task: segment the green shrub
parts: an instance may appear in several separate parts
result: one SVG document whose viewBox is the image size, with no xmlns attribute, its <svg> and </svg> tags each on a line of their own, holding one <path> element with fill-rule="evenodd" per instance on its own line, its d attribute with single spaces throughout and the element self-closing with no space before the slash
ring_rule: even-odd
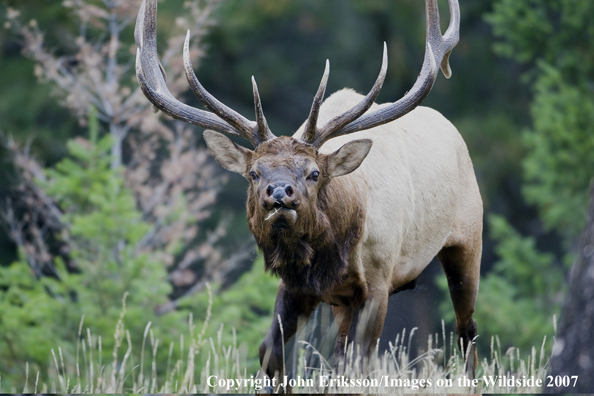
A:
<svg viewBox="0 0 594 396">
<path fill-rule="evenodd" d="M 68 143 L 69 156 L 45 171 L 46 179 L 40 186 L 63 210 L 63 222 L 67 225 L 60 236 L 69 246 L 68 258 L 74 263 L 75 271 L 68 271 L 61 258 L 53 258 L 54 276 L 37 277 L 29 267 L 25 251 L 20 251 L 20 259 L 7 267 L 0 267 L 0 357 L 0 372 L 5 375 L 24 371 L 25 362 L 29 362 L 32 370 L 44 370 L 50 362 L 50 349 L 61 347 L 67 360 L 73 360 L 81 318 L 84 314 L 84 328 L 90 328 L 94 334 L 113 334 L 122 308 L 122 298 L 126 291 L 129 295 L 125 324 L 134 341 L 141 340 L 146 326 L 150 320 L 155 335 L 165 342 L 178 337 L 179 330 L 186 326 L 187 312 L 172 312 L 165 316 L 158 316 L 154 313 L 156 308 L 167 302 L 171 289 L 165 267 L 154 255 L 145 253 L 136 246 L 152 226 L 145 222 L 136 207 L 134 195 L 125 187 L 121 169 L 110 170 L 111 137 L 98 138 L 98 126 L 94 115 L 91 124 L 89 140 L 79 138 Z M 112 353 L 115 339 L 111 336 L 101 339 L 103 353 L 107 359 Z"/>
</svg>

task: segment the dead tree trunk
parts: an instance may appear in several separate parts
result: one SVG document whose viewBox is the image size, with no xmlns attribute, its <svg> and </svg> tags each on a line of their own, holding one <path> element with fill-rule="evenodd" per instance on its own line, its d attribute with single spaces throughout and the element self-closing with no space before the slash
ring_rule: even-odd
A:
<svg viewBox="0 0 594 396">
<path fill-rule="evenodd" d="M 547 384 L 551 379 L 554 386 L 545 388 L 548 393 L 590 393 L 594 391 L 594 327 L 594 185 L 590 193 L 590 202 L 588 210 L 586 228 L 581 238 L 579 245 L 578 255 L 570 273 L 569 282 L 569 291 L 562 311 L 558 336 L 553 351 L 551 374 L 552 378 L 547 380 Z M 569 387 L 564 387 L 562 376 L 578 376 L 576 384 L 571 379 Z"/>
</svg>

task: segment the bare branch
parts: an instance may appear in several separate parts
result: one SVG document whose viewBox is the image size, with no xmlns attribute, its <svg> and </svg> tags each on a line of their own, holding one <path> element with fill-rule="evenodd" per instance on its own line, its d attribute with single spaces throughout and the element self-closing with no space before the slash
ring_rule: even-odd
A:
<svg viewBox="0 0 594 396">
<path fill-rule="evenodd" d="M 35 21 L 23 23 L 17 10 L 9 9 L 7 14 L 10 27 L 23 40 L 23 53 L 35 62 L 35 75 L 39 80 L 52 83 L 55 94 L 82 124 L 87 124 L 89 106 L 95 107 L 104 132 L 112 135 L 111 168 L 123 166 L 126 184 L 133 192 L 145 220 L 154 225 L 135 248 L 137 253 L 150 253 L 158 257 L 174 272 L 183 267 L 182 263 L 191 257 L 194 249 L 201 265 L 209 268 L 209 279 L 222 279 L 225 275 L 217 275 L 217 263 L 225 262 L 225 255 L 215 246 L 225 234 L 226 223 L 222 223 L 202 240 L 206 232 L 202 223 L 211 216 L 209 209 L 226 179 L 220 176 L 205 148 L 199 146 L 197 134 L 186 127 L 153 114 L 150 103 L 145 99 L 133 78 L 135 49 L 130 39 L 121 36 L 122 30 L 134 22 L 141 0 L 104 0 L 100 2 L 85 0 L 64 0 L 63 5 L 70 9 L 79 22 L 70 53 L 59 56 L 46 46 L 44 34 Z M 18 193 L 25 197 L 10 217 L 17 238 L 35 265 L 45 268 L 39 257 L 46 256 L 52 266 L 53 257 L 61 254 L 54 247 L 40 244 L 60 234 L 66 251 L 75 246 L 76 241 L 68 239 L 68 227 L 61 208 L 48 196 L 39 182 L 45 177 L 41 166 L 10 139 L 4 144 L 12 147 L 12 157 L 19 172 Z M 188 57 L 196 65 L 204 52 L 201 47 L 203 39 L 213 22 L 212 13 L 222 0 L 184 1 L 185 16 L 176 20 L 177 32 L 169 38 L 162 60 L 174 95 L 179 95 L 188 89 L 182 59 L 182 49 L 186 30 L 191 29 L 192 44 L 188 49 Z M 125 146 L 130 154 L 128 162 L 122 164 L 122 153 Z M 195 282 L 203 282 L 205 278 L 196 277 Z M 114 256 L 119 251 L 115 245 Z"/>
</svg>

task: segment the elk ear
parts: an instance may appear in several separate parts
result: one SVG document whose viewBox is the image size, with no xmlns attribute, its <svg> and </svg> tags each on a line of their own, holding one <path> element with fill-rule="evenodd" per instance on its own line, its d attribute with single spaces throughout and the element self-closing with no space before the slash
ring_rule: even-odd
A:
<svg viewBox="0 0 594 396">
<path fill-rule="evenodd" d="M 369 153 L 373 142 L 369 139 L 361 139 L 352 141 L 345 144 L 336 151 L 328 155 L 326 161 L 326 169 L 330 178 L 349 174 L 358 168 Z"/>
<path fill-rule="evenodd" d="M 210 130 L 206 130 L 203 135 L 208 148 L 210 152 L 218 163 L 226 169 L 233 172 L 238 173 L 245 176 L 247 169 L 247 164 L 253 152 L 246 148 L 236 144 L 223 134 Z"/>
</svg>

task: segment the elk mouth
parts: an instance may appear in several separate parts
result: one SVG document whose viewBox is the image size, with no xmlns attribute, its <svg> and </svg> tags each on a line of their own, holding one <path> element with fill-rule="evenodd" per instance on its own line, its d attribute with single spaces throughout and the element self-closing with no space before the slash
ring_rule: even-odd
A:
<svg viewBox="0 0 594 396">
<path fill-rule="evenodd" d="M 268 211 L 268 214 L 264 221 L 270 221 L 274 229 L 280 230 L 287 229 L 291 227 L 296 223 L 297 219 L 297 214 L 296 210 L 287 207 L 282 203 L 277 200 L 274 204 L 272 209 Z"/>
</svg>

